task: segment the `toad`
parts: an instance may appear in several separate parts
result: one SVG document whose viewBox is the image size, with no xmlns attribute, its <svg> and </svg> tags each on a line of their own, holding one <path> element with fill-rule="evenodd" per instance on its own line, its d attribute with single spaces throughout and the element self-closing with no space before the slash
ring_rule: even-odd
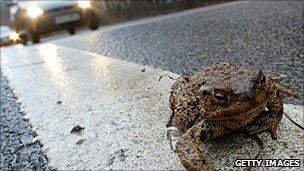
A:
<svg viewBox="0 0 304 171">
<path fill-rule="evenodd" d="M 257 69 L 250 69 L 234 65 L 227 62 L 223 62 L 208 67 L 192 76 L 183 75 L 176 79 L 172 86 L 169 106 L 172 111 L 171 115 L 166 126 L 176 126 L 181 135 L 178 140 L 175 147 L 177 153 L 184 167 L 188 170 L 204 170 L 214 168 L 204 157 L 204 153 L 201 144 L 213 139 L 232 133 L 242 132 L 251 135 L 256 135 L 266 131 L 269 132 L 273 140 L 277 139 L 277 127 L 283 115 L 283 104 L 280 96 L 280 92 L 294 97 L 293 91 L 280 84 L 278 78 L 264 75 L 262 71 Z"/>
</svg>

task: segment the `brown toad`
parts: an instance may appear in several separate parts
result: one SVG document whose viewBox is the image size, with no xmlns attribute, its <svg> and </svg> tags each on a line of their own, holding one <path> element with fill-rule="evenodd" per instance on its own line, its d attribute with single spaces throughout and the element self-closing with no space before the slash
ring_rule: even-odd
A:
<svg viewBox="0 0 304 171">
<path fill-rule="evenodd" d="M 200 144 L 214 138 L 220 137 L 226 134 L 234 132 L 242 132 L 251 135 L 256 135 L 265 131 L 269 131 L 273 139 L 277 138 L 276 130 L 283 115 L 283 104 L 279 93 L 284 93 L 291 96 L 295 96 L 293 92 L 279 84 L 278 80 L 273 77 L 265 76 L 261 70 L 249 69 L 233 65 L 227 62 L 223 62 L 208 67 L 191 77 L 187 75 L 183 75 L 178 78 L 172 86 L 170 101 L 170 106 L 172 113 L 166 126 L 176 126 L 181 134 L 181 136 L 178 140 L 176 146 L 176 150 L 181 161 L 184 167 L 189 170 L 199 170 L 213 167 L 205 160 Z"/>
</svg>

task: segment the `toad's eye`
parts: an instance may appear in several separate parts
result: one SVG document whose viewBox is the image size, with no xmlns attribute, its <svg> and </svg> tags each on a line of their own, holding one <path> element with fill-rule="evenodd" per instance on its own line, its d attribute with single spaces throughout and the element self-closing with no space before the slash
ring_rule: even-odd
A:
<svg viewBox="0 0 304 171">
<path fill-rule="evenodd" d="M 228 104 L 229 98 L 226 94 L 219 92 L 215 92 L 214 94 L 214 98 L 217 103 L 224 104 L 222 105 Z"/>
</svg>

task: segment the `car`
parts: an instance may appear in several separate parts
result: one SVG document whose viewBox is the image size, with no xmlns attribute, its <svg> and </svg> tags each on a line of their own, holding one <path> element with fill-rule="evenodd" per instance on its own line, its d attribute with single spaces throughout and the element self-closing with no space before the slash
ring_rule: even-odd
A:
<svg viewBox="0 0 304 171">
<path fill-rule="evenodd" d="M 11 45 L 19 43 L 25 43 L 20 39 L 20 35 L 14 31 L 13 31 L 7 26 L 0 26 L 0 47 Z"/>
<path fill-rule="evenodd" d="M 22 36 L 23 41 L 26 42 L 29 40 L 35 43 L 40 42 L 40 35 L 46 33 L 58 30 L 66 29 L 70 34 L 75 34 L 75 26 L 86 25 L 91 29 L 94 30 L 99 27 L 97 12 L 90 1 L 52 1 L 49 0 L 45 1 L 13 1 L 6 4 L 10 7 L 10 18 L 13 28 L 18 32 L 25 33 L 25 36 Z"/>
</svg>

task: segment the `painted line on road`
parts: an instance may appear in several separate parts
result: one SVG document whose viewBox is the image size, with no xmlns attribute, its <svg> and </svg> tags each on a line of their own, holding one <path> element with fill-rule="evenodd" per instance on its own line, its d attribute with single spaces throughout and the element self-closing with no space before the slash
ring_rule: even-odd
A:
<svg viewBox="0 0 304 171">
<path fill-rule="evenodd" d="M 164 79 L 160 82 L 158 80 L 161 75 L 166 74 L 177 76 L 173 73 L 140 65 L 81 51 L 61 47 L 51 44 L 45 44 L 34 48 L 24 48 L 21 53 L 15 53 L 13 49 L 1 51 L 2 69 L 24 110 L 24 117 L 28 119 L 42 144 L 46 155 L 49 159 L 49 166 L 60 170 L 99 169 L 126 169 L 130 170 L 141 169 L 161 170 L 168 169 L 182 169 L 177 156 L 169 148 L 166 138 L 166 130 L 165 123 L 170 113 L 167 104 L 171 81 Z M 80 125 L 85 127 L 81 134 L 70 134 L 71 130 L 75 125 Z M 13 68 L 9 66 L 29 64 L 36 61 L 43 61 L 42 65 L 28 65 L 24 67 Z M 61 100 L 61 104 L 56 103 Z"/>
</svg>

